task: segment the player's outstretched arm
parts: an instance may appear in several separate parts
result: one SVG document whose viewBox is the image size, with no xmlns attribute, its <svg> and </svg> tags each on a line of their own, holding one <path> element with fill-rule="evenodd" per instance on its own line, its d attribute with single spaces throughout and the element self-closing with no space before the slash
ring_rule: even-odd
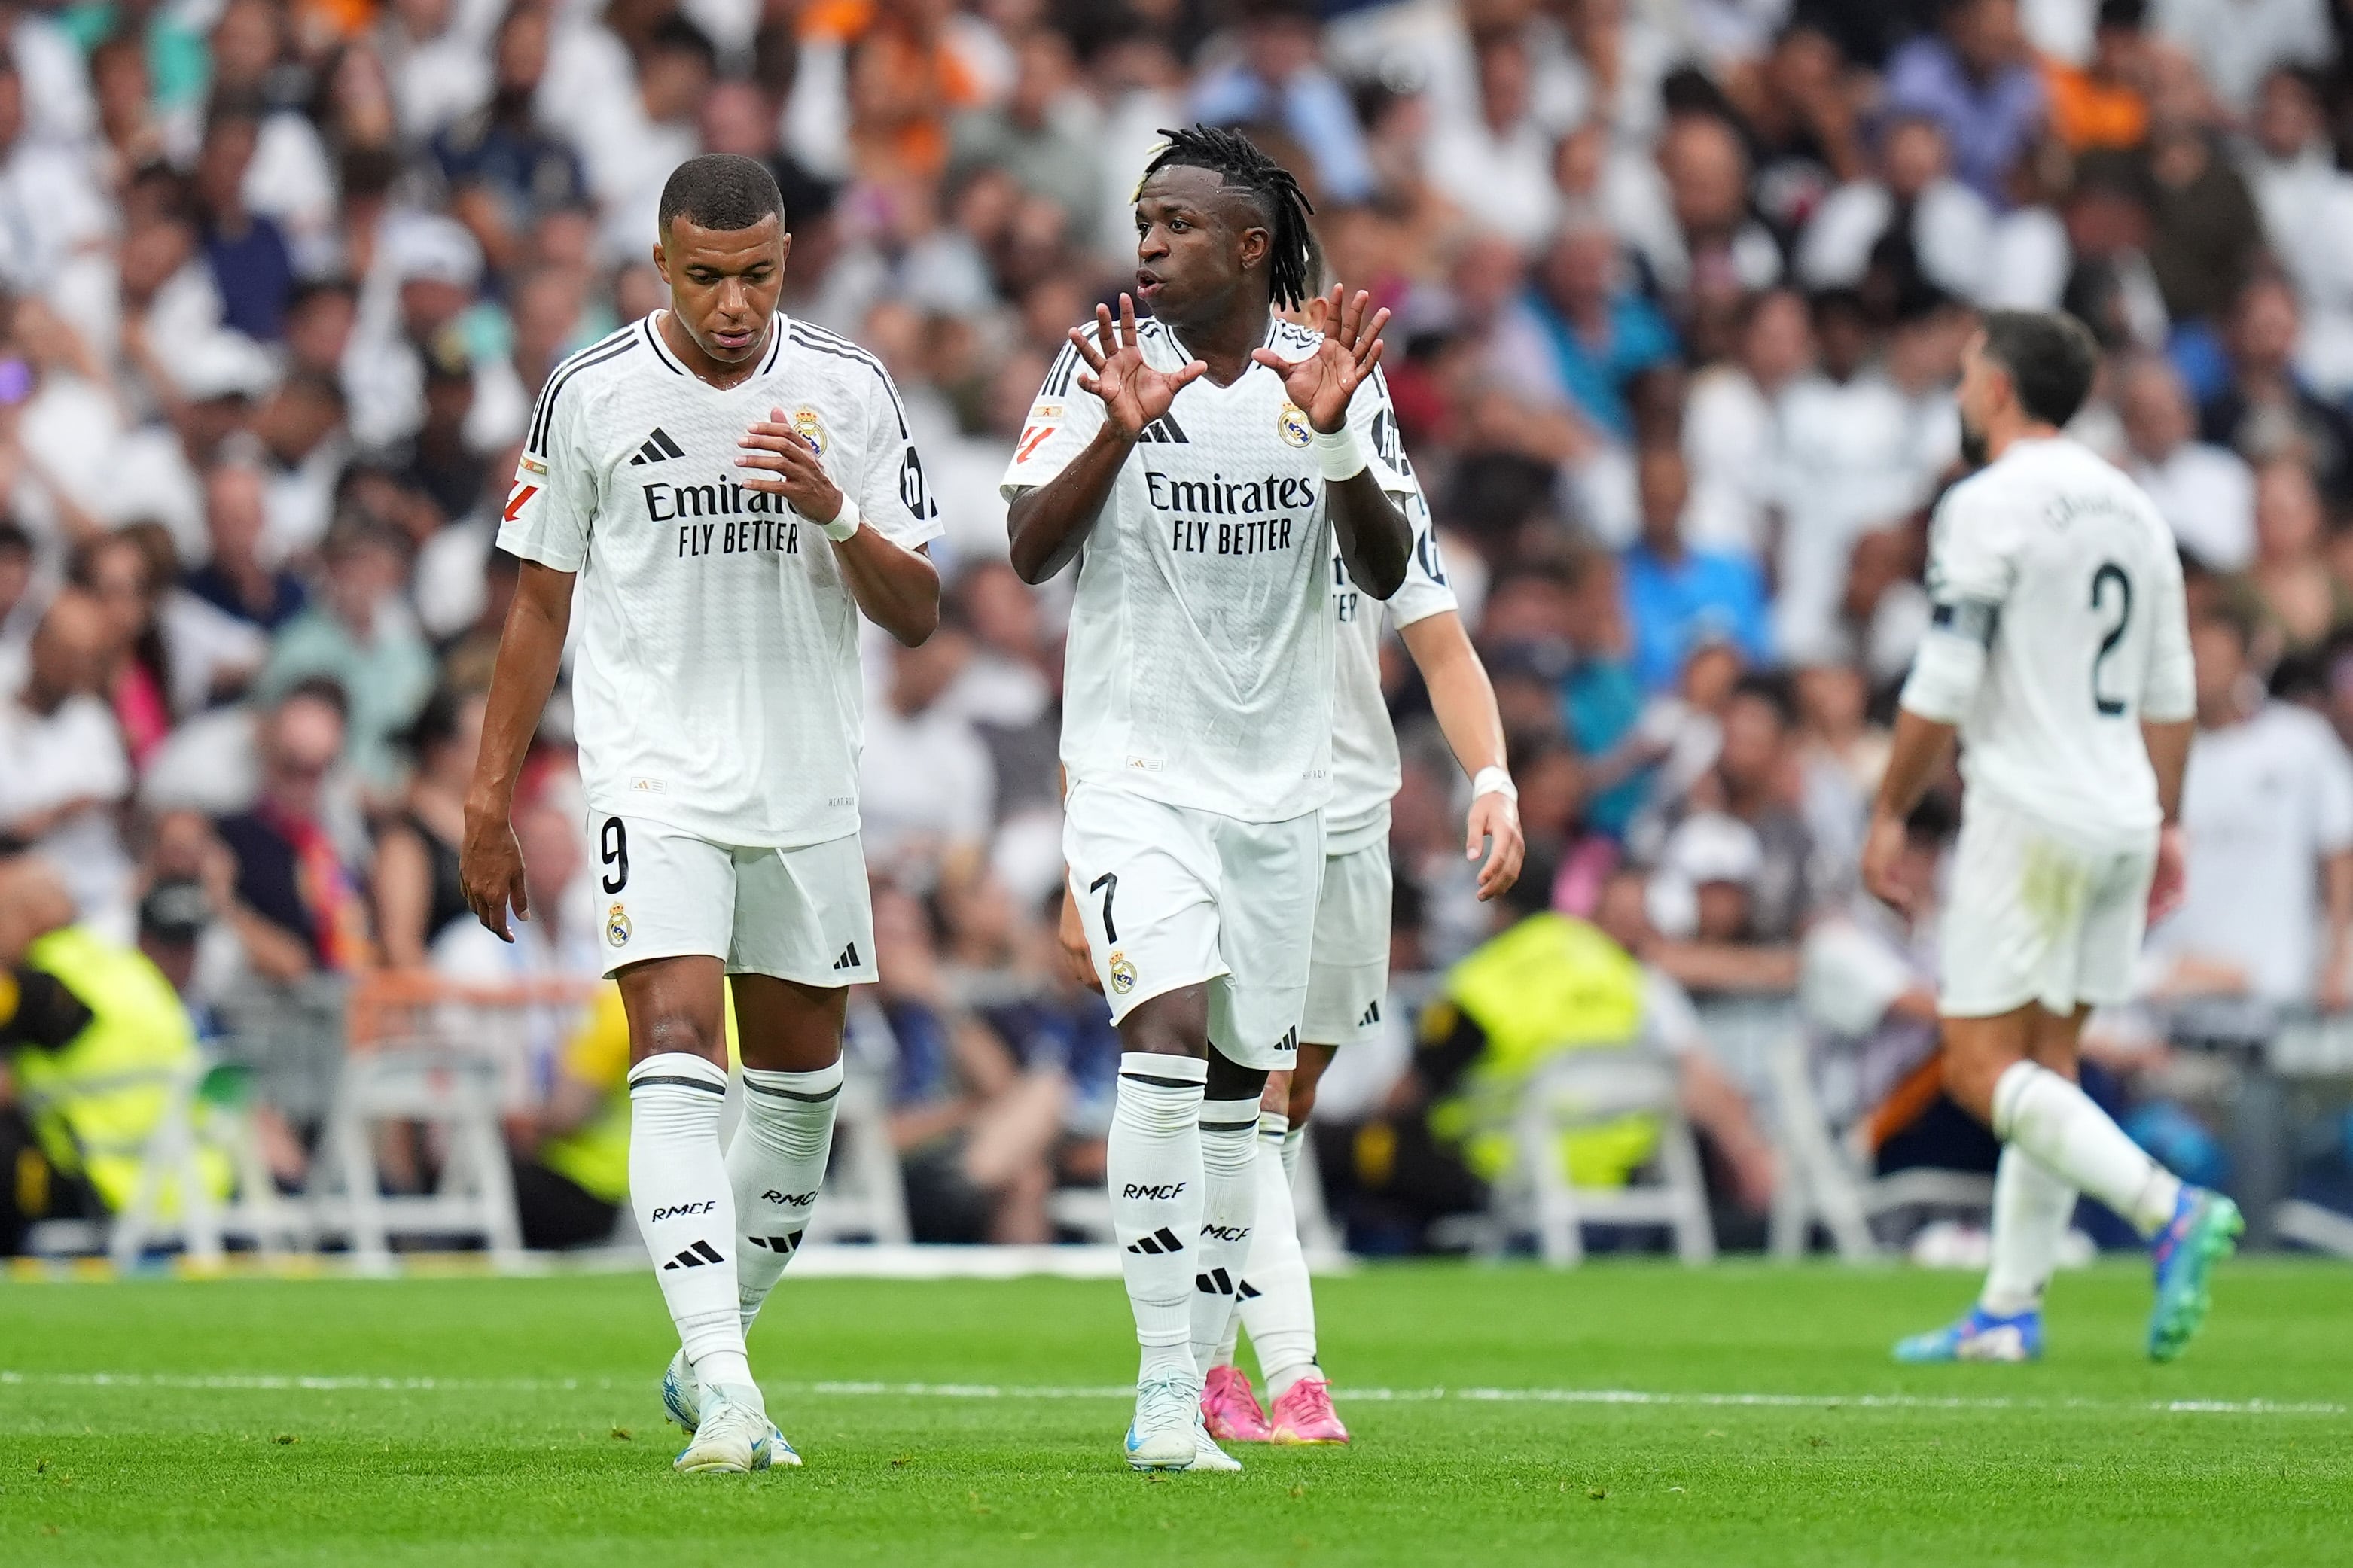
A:
<svg viewBox="0 0 2353 1568">
<path fill-rule="evenodd" d="M 1401 638 L 1425 681 L 1439 724 L 1459 763 L 1475 784 L 1467 823 L 1466 858 L 1477 861 L 1484 850 L 1488 858 L 1478 879 L 1478 896 L 1484 901 L 1507 892 L 1519 877 L 1525 848 L 1514 789 L 1506 769 L 1506 742 L 1491 682 L 1456 611 L 1443 611 L 1404 625 Z"/>
<path fill-rule="evenodd" d="M 1380 334 L 1391 313 L 1385 308 L 1369 312 L 1370 296 L 1363 289 L 1348 297 L 1337 284 L 1327 294 L 1308 302 L 1306 325 L 1324 334 L 1314 353 L 1293 362 L 1266 348 L 1253 351 L 1253 359 L 1282 375 L 1290 400 L 1306 413 L 1327 482 L 1336 543 L 1353 582 L 1377 599 L 1388 600 L 1404 582 L 1413 534 L 1402 510 L 1379 484 L 1349 423 L 1350 405 L 1360 384 L 1372 375 L 1384 350 Z"/>
<path fill-rule="evenodd" d="M 508 911 L 527 920 L 528 905 L 522 854 L 511 823 L 513 792 L 532 740 L 556 679 L 571 614 L 575 574 L 524 559 L 495 659 L 478 757 L 466 804 L 459 869 L 467 900 L 482 925 L 504 941 L 512 942 Z"/>
<path fill-rule="evenodd" d="M 1170 372 L 1150 365 L 1140 348 L 1132 298 L 1123 292 L 1116 322 L 1107 306 L 1098 305 L 1093 333 L 1074 327 L 1068 335 L 1087 366 L 1076 378 L 1078 387 L 1103 403 L 1104 420 L 1088 444 L 1051 479 L 1014 498 L 1008 519 L 1010 563 L 1026 584 L 1044 583 L 1076 557 L 1143 428 L 1167 413 L 1178 391 L 1207 370 L 1198 359 Z"/>
</svg>

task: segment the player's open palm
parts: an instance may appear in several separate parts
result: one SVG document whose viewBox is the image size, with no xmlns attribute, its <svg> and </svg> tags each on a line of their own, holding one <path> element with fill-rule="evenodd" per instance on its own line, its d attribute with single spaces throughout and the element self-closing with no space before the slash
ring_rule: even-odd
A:
<svg viewBox="0 0 2353 1568">
<path fill-rule="evenodd" d="M 1390 316 L 1388 309 L 1370 310 L 1370 294 L 1361 289 L 1350 297 L 1336 284 L 1329 292 L 1308 302 L 1305 325 L 1324 334 L 1314 352 L 1302 360 L 1288 360 L 1267 347 L 1253 351 L 1253 359 L 1282 374 L 1289 400 L 1305 413 L 1314 430 L 1333 435 L 1344 427 L 1356 390 L 1372 373 L 1383 352 L 1381 333 Z"/>
<path fill-rule="evenodd" d="M 1078 386 L 1100 398 L 1105 406 L 1106 422 L 1122 439 L 1134 441 L 1147 426 L 1167 413 L 1178 390 L 1207 371 L 1205 363 L 1196 360 L 1173 371 L 1149 364 L 1140 346 L 1132 298 L 1123 291 L 1116 322 L 1108 308 L 1098 303 L 1094 332 L 1073 327 L 1069 335 L 1089 367 L 1077 377 Z"/>
</svg>

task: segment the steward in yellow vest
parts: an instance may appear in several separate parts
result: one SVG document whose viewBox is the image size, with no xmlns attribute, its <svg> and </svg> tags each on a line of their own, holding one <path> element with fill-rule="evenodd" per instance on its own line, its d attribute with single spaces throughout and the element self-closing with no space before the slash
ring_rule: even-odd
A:
<svg viewBox="0 0 2353 1568">
<path fill-rule="evenodd" d="M 1484 1209 L 1487 1184 L 1504 1173 L 1512 1158 L 1511 1121 L 1522 1089 L 1542 1066 L 1565 1050 L 1624 1047 L 1641 1041 L 1645 1032 L 1646 984 L 1641 965 L 1598 926 L 1542 910 L 1526 916 L 1460 961 L 1419 1016 L 1414 1058 L 1384 1113 L 1353 1130 L 1344 1160 L 1325 1163 L 1356 1216 L 1406 1228 L 1416 1245 L 1420 1229 L 1438 1217 Z M 1632 1115 L 1562 1139 L 1563 1164 L 1581 1184 L 1604 1185 L 1623 1181 L 1651 1154 L 1659 1136 L 1655 1118 Z"/>
<path fill-rule="evenodd" d="M 14 964 L 0 970 L 0 1047 L 8 1067 L 10 1118 L 20 1131 L 14 1140 L 0 1131 L 0 1143 L 7 1143 L 6 1204 L 0 1206 L 0 1253 L 17 1249 L 26 1226 L 43 1217 L 91 1217 L 121 1208 L 134 1193 L 142 1152 L 182 1078 L 196 1068 L 194 1030 L 180 999 L 160 970 L 139 952 L 109 942 L 84 927 L 68 926 L 35 938 Z M 227 1191 L 227 1169 L 221 1163 L 216 1190 Z"/>
</svg>

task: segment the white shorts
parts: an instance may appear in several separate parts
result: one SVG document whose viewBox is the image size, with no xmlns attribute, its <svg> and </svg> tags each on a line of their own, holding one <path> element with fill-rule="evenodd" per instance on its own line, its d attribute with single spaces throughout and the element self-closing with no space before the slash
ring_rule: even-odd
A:
<svg viewBox="0 0 2353 1568">
<path fill-rule="evenodd" d="M 1324 863 L 1320 812 L 1272 823 L 1246 822 L 1085 784 L 1072 787 L 1065 806 L 1064 853 L 1094 963 L 1115 1023 L 1150 997 L 1208 981 L 1210 1040 L 1223 1056 L 1246 1068 L 1287 1069 L 1293 1065 L 1309 971 L 1309 942 Z"/>
<path fill-rule="evenodd" d="M 2147 900 L 2155 868 L 2155 847 L 2121 852 L 2087 850 L 2007 806 L 1974 795 L 1966 801 L 1941 932 L 1940 1012 L 1951 1017 L 1991 1017 L 2035 1002 L 2054 1015 L 2126 1001 L 2145 931 Z"/>
<path fill-rule="evenodd" d="M 723 959 L 727 973 L 765 973 L 812 986 L 835 987 L 876 981 L 871 908 L 861 844 L 858 834 L 790 849 L 719 845 L 656 822 L 591 815 L 588 823 L 598 892 L 599 930 L 607 975 L 627 965 L 659 958 L 706 954 Z"/>
<path fill-rule="evenodd" d="M 1334 1046 L 1355 1044 L 1378 1037 L 1388 989 L 1393 878 L 1388 843 L 1383 837 L 1361 848 L 1326 858 L 1314 927 L 1310 973 L 1300 1035 L 1303 1042 Z"/>
</svg>

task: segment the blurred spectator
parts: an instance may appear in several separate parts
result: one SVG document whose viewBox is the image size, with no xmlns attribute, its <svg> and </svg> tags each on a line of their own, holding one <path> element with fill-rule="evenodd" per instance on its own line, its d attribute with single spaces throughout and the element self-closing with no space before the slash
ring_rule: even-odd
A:
<svg viewBox="0 0 2353 1568">
<path fill-rule="evenodd" d="M 1810 288 L 1856 287 L 1870 279 L 1889 299 L 1926 285 L 1966 298 L 1976 298 L 1986 289 L 1995 217 L 1984 197 L 1951 175 L 1945 132 L 1935 119 L 1915 114 L 1896 119 L 1883 132 L 1879 176 L 1847 183 L 1828 195 L 1808 226 L 1798 259 L 1799 274 Z"/>
<path fill-rule="evenodd" d="M 261 683 L 265 695 L 280 694 L 305 679 L 331 680 L 349 695 L 348 758 L 365 784 L 381 794 L 396 785 L 400 770 L 391 744 L 396 734 L 412 721 L 434 685 L 434 661 L 398 592 L 406 575 L 402 542 L 380 526 L 356 518 L 339 524 L 327 542 L 321 596 L 278 632 Z"/>
<path fill-rule="evenodd" d="M 2353 763 L 2322 720 L 2298 706 L 2268 700 L 2247 662 L 2251 627 L 2242 617 L 2210 613 L 2193 627 L 2199 731 L 2183 784 L 2181 815 L 2190 848 L 2184 903 L 2150 937 L 2149 956 L 2161 994 L 2243 994 L 2284 1005 L 2314 1003 L 2337 1010 L 2353 1003 Z"/>
<path fill-rule="evenodd" d="M 444 687 L 429 698 L 408 730 L 405 742 L 415 764 L 401 812 L 379 832 L 373 887 L 376 925 L 385 963 L 396 968 L 419 968 L 449 926 L 472 920 L 459 871 L 459 852 L 463 832 L 465 797 L 480 743 L 484 701 L 480 695 L 463 693 Z M 541 869 L 527 853 L 526 864 L 535 877 Z M 533 913 L 542 908 L 533 889 Z"/>
<path fill-rule="evenodd" d="M 513 942 L 504 942 L 472 918 L 452 918 L 437 927 L 429 945 L 429 964 L 441 976 L 460 982 L 491 983 L 565 981 L 591 983 L 603 973 L 605 950 L 592 879 L 583 875 L 589 863 L 574 780 L 567 790 L 543 768 L 519 793 L 512 821 L 525 864 L 529 916 L 512 927 Z M 559 1005 L 528 1008 L 521 1040 L 535 1078 L 553 1063 L 569 1025 L 572 1008 Z"/>
<path fill-rule="evenodd" d="M 1525 248 L 1538 246 L 1548 237 L 1557 219 L 1560 197 L 1554 182 L 1555 137 L 1537 119 L 1534 97 L 1534 70 L 1525 39 L 1513 31 L 1493 31 L 1476 46 L 1477 112 L 1440 124 L 1422 145 L 1422 171 L 1432 185 L 1482 227 Z"/>
<path fill-rule="evenodd" d="M 1037 1243 L 1053 1239 L 1045 1205 L 1053 1184 L 1050 1153 L 1060 1135 L 1067 1081 L 1057 1068 L 1023 1068 L 991 1028 L 954 1003 L 943 983 L 931 926 L 920 902 L 885 887 L 875 893 L 875 935 L 882 980 L 876 995 L 894 1056 L 891 1125 L 904 1173 L 911 1222 L 916 1239 L 925 1241 Z"/>
<path fill-rule="evenodd" d="M 2240 599 L 2253 621 L 2259 667 L 2274 666 L 2283 656 L 2311 656 L 2353 623 L 2353 590 L 2331 571 L 2323 551 L 2324 508 L 2309 471 L 2290 458 L 2269 460 L 2255 473 L 2255 557 L 2241 583 Z"/>
<path fill-rule="evenodd" d="M 1313 187 L 1335 204 L 1361 201 L 1372 194 L 1372 176 L 1362 133 L 1345 90 L 1320 62 L 1318 8 L 1311 0 L 1256 0 L 1241 14 L 1239 53 L 1229 62 L 1207 73 L 1195 88 L 1189 110 L 1195 118 L 1212 124 L 1261 125 L 1279 130 L 1305 149 L 1312 164 Z"/>
<path fill-rule="evenodd" d="M 2155 230 L 2148 256 L 2168 312 L 2178 321 L 2219 319 L 2246 280 L 2263 239 L 2262 224 L 2252 196 L 2237 171 L 2221 156 L 2211 132 L 2200 125 L 2160 120 L 2153 132 L 2147 152 L 2148 165 L 2156 183 Z"/>
<path fill-rule="evenodd" d="M 2061 296 L 2061 307 L 2084 321 L 2110 354 L 2137 348 L 2153 353 L 2165 347 L 2172 322 L 2148 253 L 2155 231 L 2155 195 L 2144 164 L 2133 154 L 2094 152 L 2081 160 L 2063 214 L 2074 260 Z"/>
<path fill-rule="evenodd" d="M 286 690 L 262 720 L 259 740 L 261 763 L 261 795 L 250 809 L 222 818 L 216 827 L 237 863 L 236 899 L 229 911 L 255 973 L 270 980 L 288 981 L 318 970 L 347 972 L 370 963 L 374 951 L 358 878 L 347 865 L 328 826 L 326 791 L 329 775 L 344 750 L 346 700 L 340 688 L 313 679 Z"/>
<path fill-rule="evenodd" d="M 1675 334 L 1657 309 L 1626 285 L 1618 240 L 1610 230 L 1589 219 L 1573 219 L 1562 228 L 1542 258 L 1530 286 L 1514 305 L 1506 330 L 1527 343 L 1524 352 L 1531 374 L 1527 390 L 1570 408 L 1609 436 L 1623 439 L 1634 433 L 1630 388 L 1637 376 L 1670 363 L 1676 352 Z"/>
<path fill-rule="evenodd" d="M 34 540 L 18 525 L 0 519 L 0 692 L 15 691 L 24 679 L 26 658 L 41 606 L 33 593 L 36 567 Z"/>
<path fill-rule="evenodd" d="M 132 935 L 129 859 L 120 833 L 118 814 L 132 792 L 131 763 L 103 696 L 121 642 L 102 602 L 83 591 L 69 591 L 52 600 L 33 637 L 24 683 L 0 707 L 0 833 L 16 847 L 32 849 L 63 881 L 77 919 L 126 940 Z"/>
<path fill-rule="evenodd" d="M 258 469 L 231 461 L 211 468 L 205 479 L 205 514 L 210 550 L 203 563 L 188 573 L 184 580 L 186 590 L 226 614 L 272 634 L 301 612 L 308 599 L 303 584 L 292 572 L 265 564 L 260 552 L 267 527 L 264 479 Z"/>
<path fill-rule="evenodd" d="M 2042 68 L 2050 106 L 2050 131 L 2070 149 L 2078 152 L 2094 148 L 2129 150 L 2139 146 L 2147 132 L 2148 106 L 2145 92 L 2147 0 L 2100 0 L 2094 26 L 2090 58 L 2079 66 L 2046 56 Z"/>
<path fill-rule="evenodd" d="M 1017 46 L 1018 64 L 1010 92 L 1000 105 L 970 112 L 955 124 L 951 161 L 955 169 L 993 168 L 1006 170 L 1027 195 L 1048 201 L 1059 209 L 1074 237 L 1092 246 L 1098 238 L 1089 228 L 1102 209 L 1098 195 L 1106 175 L 1093 138 L 1093 116 L 1077 81 L 1071 45 L 1060 33 L 1042 28 L 1031 32 Z M 1103 237 L 1115 245 L 1122 236 Z"/>
<path fill-rule="evenodd" d="M 617 985 L 603 986 L 595 1007 L 565 1045 L 545 1100 L 526 1125 L 510 1131 L 515 1142 L 512 1173 L 523 1244 L 533 1249 L 558 1249 L 594 1245 L 611 1238 L 628 1190 L 628 1146 L 631 1114 L 627 1080 L 630 1050 L 629 1026 Z"/>
<path fill-rule="evenodd" d="M 2275 458 L 2289 458 L 2308 471 L 2335 503 L 2353 502 L 2353 417 L 2307 389 L 2293 362 L 2299 333 L 2298 308 L 2294 289 L 2283 278 L 2257 277 L 2240 292 L 2228 326 L 2228 384 L 2206 401 L 2200 414 L 2201 440 L 2233 448 L 2252 465 Z"/>
<path fill-rule="evenodd" d="M 1946 11 L 1942 32 L 1912 39 L 1888 58 L 1884 91 L 1890 111 L 1925 116 L 1943 127 L 1958 176 L 1989 203 L 2001 204 L 2005 176 L 2043 123 L 2046 113 L 2042 85 L 2031 64 L 2019 20 L 2017 0 L 1955 0 Z"/>
<path fill-rule="evenodd" d="M 2217 96 L 2233 110 L 2242 112 L 2252 107 L 2258 84 L 2266 72 L 2281 65 L 2317 67 L 2327 63 L 2333 52 L 2327 0 L 2153 0 L 2151 10 L 2157 30 L 2185 47 Z"/>
<path fill-rule="evenodd" d="M 2116 399 L 2129 448 L 2126 469 L 2147 491 L 2183 549 L 2211 569 L 2234 572 L 2253 556 L 2253 479 L 2245 462 L 2231 450 L 2195 439 L 2197 427 L 2189 393 L 2178 372 L 2161 358 L 2143 357 L 2109 368 L 2116 385 Z"/>
<path fill-rule="evenodd" d="M 2240 167 L 2263 218 L 2267 241 L 2295 287 L 2304 319 L 2292 344 L 2297 365 L 2327 395 L 2339 397 L 2353 385 L 2353 177 L 2337 167 L 2328 132 L 2320 84 L 2305 73 L 2282 68 L 2264 79 Z"/>
<path fill-rule="evenodd" d="M 207 124 L 192 178 L 192 193 L 202 218 L 204 253 L 221 299 L 221 324 L 259 341 L 271 342 L 280 337 L 285 308 L 295 281 L 294 258 L 275 220 L 248 209 L 243 189 L 259 145 L 260 121 L 253 107 L 231 100 L 216 107 Z"/>
<path fill-rule="evenodd" d="M 1691 548 L 1683 537 L 1690 487 L 1683 456 L 1673 447 L 1651 447 L 1641 452 L 1638 471 L 1642 537 L 1624 556 L 1624 589 L 1628 618 L 1634 630 L 1633 652 L 1636 674 L 1653 690 L 1672 683 L 1694 644 L 1712 637 L 1734 640 L 1753 661 L 1768 658 L 1770 644 L 1763 581 L 1754 563 L 1740 556 Z"/>
<path fill-rule="evenodd" d="M 970 630 L 944 614 L 940 626 L 921 647 L 892 647 L 888 684 L 868 709 L 860 771 L 861 835 L 873 863 L 912 876 L 923 887 L 944 863 L 965 861 L 983 846 L 995 816 L 995 778 L 990 758 L 968 720 L 942 702 L 972 658 Z"/>
<path fill-rule="evenodd" d="M 1773 620 L 1776 639 L 1783 654 L 1800 662 L 1839 655 L 1842 639 L 1834 625 L 1855 539 L 1906 514 L 1923 500 L 1953 432 L 1922 418 L 1901 388 L 1870 359 L 1874 345 L 1872 321 L 1862 297 L 1851 289 L 1817 295 L 1813 310 L 1816 371 L 1793 382 L 1779 399 L 1779 448 L 1773 484 L 1781 521 Z"/>
</svg>

